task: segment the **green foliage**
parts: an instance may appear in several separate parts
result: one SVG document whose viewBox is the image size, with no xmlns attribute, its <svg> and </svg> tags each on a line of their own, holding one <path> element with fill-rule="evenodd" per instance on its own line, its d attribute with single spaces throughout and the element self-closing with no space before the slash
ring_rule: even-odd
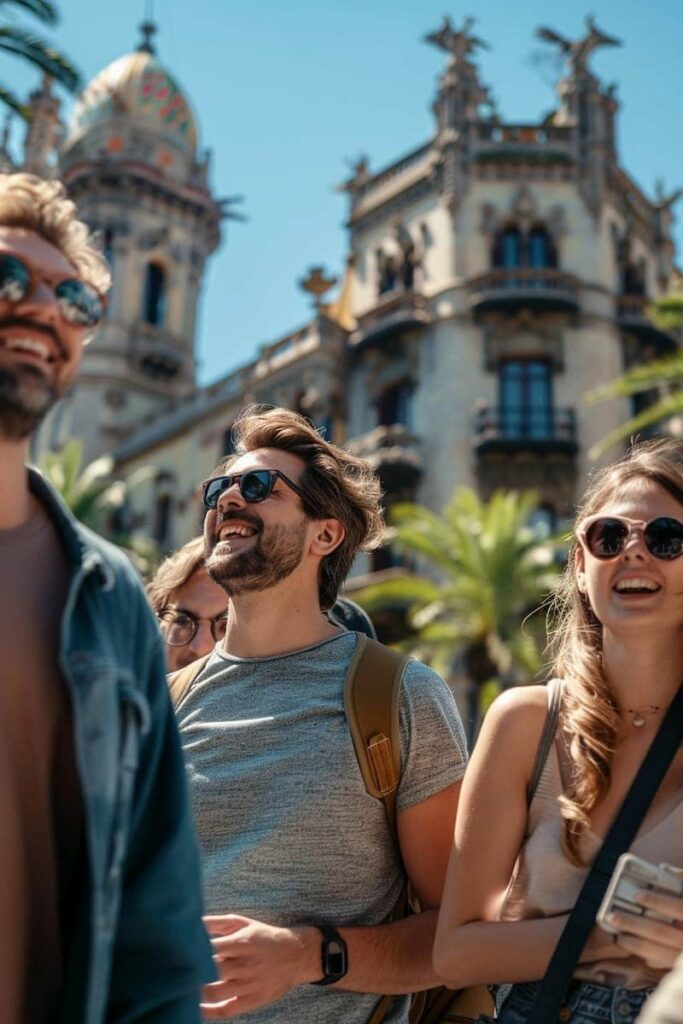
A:
<svg viewBox="0 0 683 1024">
<path fill-rule="evenodd" d="M 68 58 L 50 44 L 30 31 L 11 23 L 7 15 L 9 8 L 18 8 L 49 26 L 54 26 L 58 21 L 58 12 L 56 6 L 46 0 L 0 0 L 0 51 L 17 57 L 32 65 L 71 92 L 76 92 L 81 84 L 81 77 L 78 71 Z M 26 120 L 29 120 L 29 112 L 26 106 L 11 89 L 4 85 L 0 85 L 0 102 Z"/>
<path fill-rule="evenodd" d="M 143 577 L 149 576 L 157 564 L 159 555 L 154 541 L 148 538 L 112 530 L 116 512 L 122 509 L 130 492 L 150 477 L 154 471 L 153 467 L 141 467 L 125 481 L 113 478 L 114 461 L 110 455 L 104 455 L 82 468 L 83 444 L 79 439 L 70 439 L 60 451 L 44 452 L 38 462 L 39 468 L 59 493 L 73 514 L 85 525 L 105 536 L 124 550 Z"/>
<path fill-rule="evenodd" d="M 400 607 L 405 608 L 414 634 L 404 645 L 414 654 L 429 661 L 440 674 L 451 675 L 454 659 L 461 655 L 470 677 L 480 686 L 495 681 L 534 677 L 541 664 L 539 622 L 521 628 L 524 617 L 541 603 L 555 582 L 557 541 L 543 540 L 527 525 L 537 502 L 535 493 L 496 492 L 488 502 L 481 501 L 472 489 L 459 488 L 440 516 L 417 503 L 396 505 L 391 516 L 390 540 L 395 549 L 417 556 L 428 570 L 428 576 L 405 573 L 371 586 L 355 596 L 368 611 Z"/>
<path fill-rule="evenodd" d="M 628 397 L 642 392 L 659 391 L 659 397 L 649 406 L 614 430 L 589 450 L 589 458 L 596 458 L 615 445 L 626 440 L 683 412 L 683 353 L 677 352 L 665 358 L 635 366 L 618 378 L 588 393 L 585 400 L 590 404 L 611 398 Z M 677 334 L 683 329 L 683 292 L 672 292 L 653 303 L 648 312 L 654 322 L 662 329 Z"/>
</svg>

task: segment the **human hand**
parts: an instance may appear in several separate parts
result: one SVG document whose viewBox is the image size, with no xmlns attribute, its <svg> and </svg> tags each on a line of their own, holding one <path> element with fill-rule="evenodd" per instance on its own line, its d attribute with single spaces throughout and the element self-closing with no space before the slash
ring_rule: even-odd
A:
<svg viewBox="0 0 683 1024">
<path fill-rule="evenodd" d="M 592 930 L 580 958 L 580 963 L 593 963 L 607 959 L 612 960 L 628 957 L 632 955 L 616 945 L 616 936 L 596 924 Z"/>
<path fill-rule="evenodd" d="M 650 890 L 642 890 L 635 898 L 636 902 L 647 908 L 673 919 L 674 923 L 670 924 L 647 917 L 619 912 L 610 913 L 609 921 L 619 932 L 616 945 L 631 955 L 637 955 L 652 969 L 670 970 L 683 948 L 683 896 L 667 895 Z"/>
<path fill-rule="evenodd" d="M 321 933 L 316 927 L 285 928 L 277 927 L 237 915 L 230 914 L 204 917 L 204 924 L 212 938 L 213 953 L 220 980 L 204 987 L 201 1008 L 205 1020 L 228 1019 L 269 1004 L 281 998 L 295 986 L 318 980 L 322 976 L 320 952 L 321 946 Z"/>
</svg>

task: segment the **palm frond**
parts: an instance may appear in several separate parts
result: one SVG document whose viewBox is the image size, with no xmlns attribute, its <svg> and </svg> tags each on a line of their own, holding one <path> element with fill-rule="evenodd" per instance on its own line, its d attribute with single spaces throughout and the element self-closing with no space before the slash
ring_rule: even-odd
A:
<svg viewBox="0 0 683 1024">
<path fill-rule="evenodd" d="M 4 86 L 0 85 L 0 103 L 11 110 L 24 120 L 28 120 L 29 116 L 29 112 L 27 107 L 14 92 Z"/>
<path fill-rule="evenodd" d="M 609 398 L 620 397 L 626 397 L 667 384 L 674 384 L 683 381 L 683 353 L 677 353 L 666 358 L 633 367 L 623 375 L 606 384 L 587 393 L 584 400 L 590 404 Z"/>
<path fill-rule="evenodd" d="M 678 391 L 664 397 L 615 429 L 589 450 L 589 458 L 594 459 L 598 457 L 614 445 L 636 435 L 641 431 L 660 423 L 669 418 L 683 413 L 683 391 Z"/>
<path fill-rule="evenodd" d="M 57 24 L 59 20 L 59 16 L 56 6 L 46 0 L 0 0 L 0 12 L 9 6 L 21 8 L 22 9 L 45 24 L 53 26 Z"/>
<path fill-rule="evenodd" d="M 82 82 L 80 74 L 67 58 L 48 43 L 29 32 L 15 27 L 2 26 L 0 30 L 0 50 L 22 58 L 37 67 L 72 92 L 78 91 Z"/>
</svg>

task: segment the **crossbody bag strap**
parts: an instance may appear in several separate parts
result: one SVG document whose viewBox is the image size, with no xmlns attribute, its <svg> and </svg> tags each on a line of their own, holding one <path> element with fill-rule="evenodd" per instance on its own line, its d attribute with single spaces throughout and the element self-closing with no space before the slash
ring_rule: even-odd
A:
<svg viewBox="0 0 683 1024">
<path fill-rule="evenodd" d="M 546 1024 L 557 1019 L 576 965 L 595 921 L 597 911 L 608 885 L 619 856 L 629 848 L 662 781 L 683 740 L 683 687 L 682 683 L 646 755 L 584 883 L 552 957 L 528 1019 L 528 1024 Z"/>
<path fill-rule="evenodd" d="M 527 808 L 531 805 L 556 734 L 561 709 L 564 684 L 562 680 L 557 678 L 551 678 L 547 684 L 547 712 L 543 729 L 537 750 L 534 764 L 527 788 Z"/>
<path fill-rule="evenodd" d="M 168 675 L 168 685 L 173 705 L 177 708 L 207 664 L 212 652 L 207 655 L 200 658 L 188 665 Z"/>
</svg>

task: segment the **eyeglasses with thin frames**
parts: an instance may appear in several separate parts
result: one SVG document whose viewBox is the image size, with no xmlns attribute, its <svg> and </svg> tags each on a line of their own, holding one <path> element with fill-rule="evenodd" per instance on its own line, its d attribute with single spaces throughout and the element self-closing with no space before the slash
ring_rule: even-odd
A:
<svg viewBox="0 0 683 1024">
<path fill-rule="evenodd" d="M 208 622 L 211 634 L 216 643 L 224 638 L 227 625 L 227 611 L 211 618 L 196 616 L 190 612 L 178 609 L 166 609 L 158 615 L 165 642 L 170 646 L 184 646 L 190 644 L 197 634 L 200 622 Z"/>
</svg>

